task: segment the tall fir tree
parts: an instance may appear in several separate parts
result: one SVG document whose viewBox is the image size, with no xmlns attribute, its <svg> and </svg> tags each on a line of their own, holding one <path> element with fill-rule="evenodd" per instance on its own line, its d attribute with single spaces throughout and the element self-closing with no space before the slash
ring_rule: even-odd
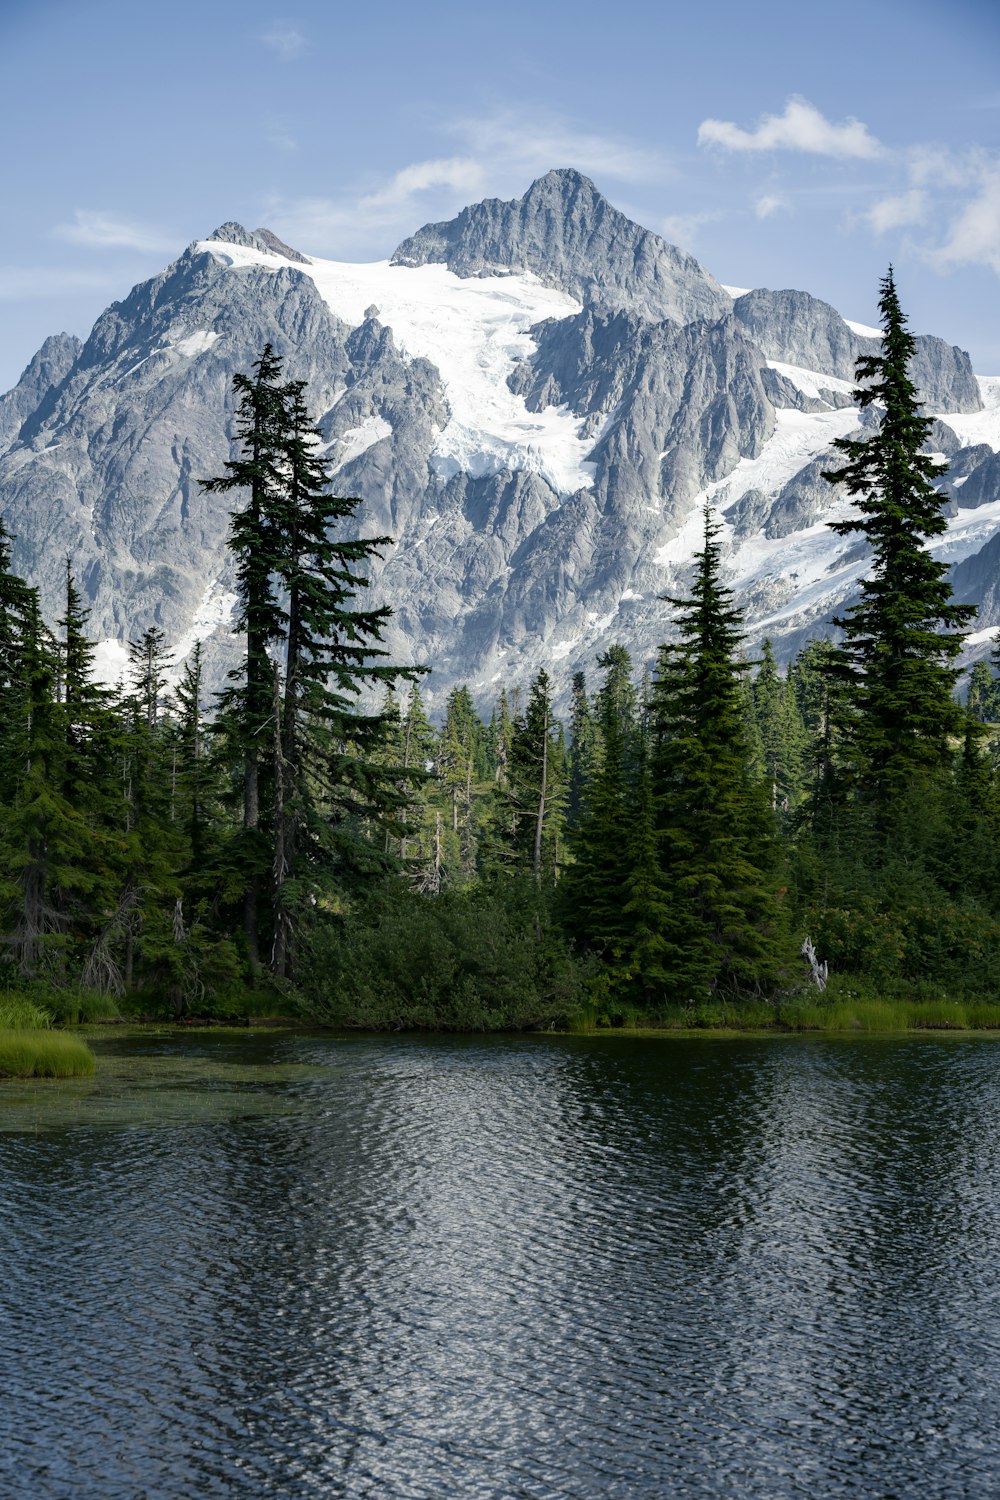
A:
<svg viewBox="0 0 1000 1500">
<path fill-rule="evenodd" d="M 651 709 L 653 731 L 652 784 L 660 837 L 661 867 L 670 896 L 669 921 L 655 961 L 660 972 L 668 975 L 671 993 L 690 999 L 717 989 L 732 990 L 773 979 L 782 958 L 780 909 L 775 875 L 776 846 L 762 789 L 749 773 L 738 652 L 743 625 L 730 590 L 722 584 L 719 530 L 706 506 L 703 545 L 695 560 L 695 576 L 690 598 L 669 600 L 676 610 L 680 641 L 662 647 Z"/>
<path fill-rule="evenodd" d="M 251 969 L 257 971 L 260 961 L 260 907 L 273 857 L 273 829 L 261 826 L 262 778 L 267 802 L 271 766 L 269 726 L 273 715 L 273 670 L 268 648 L 285 637 L 286 615 L 278 599 L 275 513 L 284 484 L 284 445 L 287 435 L 286 393 L 280 379 L 282 362 L 268 342 L 250 376 L 238 372 L 232 381 L 238 398 L 236 436 L 239 456 L 225 463 L 225 474 L 201 482 L 206 492 L 239 493 L 246 497 L 242 507 L 233 511 L 227 547 L 235 555 L 238 608 L 234 624 L 246 641 L 243 666 L 231 672 L 231 685 L 221 701 L 223 727 L 238 762 L 242 793 L 242 836 L 236 854 L 243 892 L 243 925 Z"/>
<path fill-rule="evenodd" d="M 823 475 L 829 482 L 846 487 L 858 513 L 831 526 L 841 536 L 861 536 L 872 551 L 871 571 L 860 584 L 860 599 L 834 622 L 843 630 L 844 642 L 830 657 L 830 668 L 848 687 L 852 703 L 848 747 L 861 787 L 883 808 L 919 773 L 949 766 L 953 742 L 963 734 L 963 715 L 953 696 L 958 674 L 955 664 L 964 638 L 961 627 L 975 616 L 975 607 L 953 603 L 947 564 L 934 558 L 926 544 L 947 530 L 942 500 L 934 485 L 946 468 L 927 454 L 932 419 L 923 415 L 910 371 L 916 344 L 902 312 L 891 267 L 880 286 L 881 352 L 857 360 L 855 398 L 861 408 L 882 412 L 876 429 L 869 437 L 836 439 L 835 444 L 847 462 Z"/>
</svg>

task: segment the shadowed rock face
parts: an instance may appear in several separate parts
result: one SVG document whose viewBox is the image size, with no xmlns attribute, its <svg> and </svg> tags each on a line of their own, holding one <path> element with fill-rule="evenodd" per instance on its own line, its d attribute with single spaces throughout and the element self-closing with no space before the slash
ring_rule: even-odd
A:
<svg viewBox="0 0 1000 1500">
<path fill-rule="evenodd" d="M 62 333 L 48 338 L 31 360 L 14 388 L 0 397 L 0 453 L 6 451 L 17 439 L 26 421 L 51 399 L 71 369 L 82 347 L 80 340 L 72 335 Z"/>
<path fill-rule="evenodd" d="M 765 357 L 853 381 L 857 358 L 879 353 L 880 340 L 858 335 L 830 305 L 801 291 L 757 289 L 737 298 L 732 311 Z M 918 335 L 911 375 L 929 409 L 962 412 L 979 411 L 983 404 L 968 354 L 933 336 Z"/>
<path fill-rule="evenodd" d="M 461 278 L 532 276 L 575 297 L 578 307 L 533 327 L 495 377 L 517 398 L 521 433 L 488 474 L 436 459 L 437 443 L 453 418 L 443 371 L 415 354 L 374 303 L 348 321 L 333 313 L 312 275 L 314 262 L 267 231 L 228 223 L 100 316 L 85 344 L 64 335 L 46 341 L 14 390 L 0 399 L 0 510 L 17 537 L 15 566 L 40 585 L 47 618 L 61 614 L 64 559 L 69 553 L 92 610 L 94 636 L 127 641 L 155 622 L 174 644 L 207 636 L 210 671 L 218 682 L 235 651 L 225 602 L 233 580 L 226 544 L 231 497 L 205 494 L 199 481 L 223 471 L 234 431 L 233 374 L 250 370 L 266 341 L 283 357 L 286 377 L 308 381 L 308 397 L 340 493 L 359 495 L 358 531 L 394 539 L 372 571 L 369 600 L 394 609 L 385 644 L 400 660 L 431 662 L 430 701 L 437 705 L 456 682 L 469 681 L 481 702 L 546 665 L 563 683 L 615 640 L 648 662 L 671 626 L 663 596 L 683 588 L 705 498 L 728 522 L 729 565 L 754 638 L 767 632 L 787 653 L 843 605 L 848 544 L 822 532 L 832 495 L 821 474 L 834 457 L 830 441 L 878 417 L 854 412 L 849 394 L 823 382 L 851 379 L 857 354 L 872 350 L 829 306 L 801 292 L 754 292 L 734 302 L 694 260 L 624 218 L 577 172 L 555 172 L 537 181 L 519 201 L 476 204 L 445 225 L 429 226 L 398 248 L 397 267 L 444 263 Z M 944 494 L 951 514 L 1000 498 L 1000 473 L 992 447 L 962 440 L 944 418 L 935 425 L 931 445 L 950 459 Z M 981 398 L 966 355 L 934 338 L 918 344 L 918 379 L 937 409 L 977 412 Z M 568 434 L 586 460 L 584 469 L 542 463 L 544 445 Z M 799 602 L 800 581 L 832 570 L 840 582 Z M 587 478 L 570 494 L 545 475 L 567 471 Z M 813 558 L 786 560 L 808 528 Z M 810 380 L 771 369 L 768 360 L 814 372 Z M 965 572 L 982 582 L 973 558 Z"/>
<path fill-rule="evenodd" d="M 558 169 L 537 180 L 520 200 L 491 199 L 465 209 L 450 222 L 425 226 L 398 247 L 392 258 L 394 264 L 414 266 L 438 262 L 464 277 L 496 274 L 500 271 L 530 271 L 547 285 L 561 288 L 585 303 L 637 313 L 656 322 L 668 317 L 681 322 L 720 316 L 731 308 L 731 298 L 692 257 L 627 219 L 598 192 L 592 181 L 575 171 Z"/>
</svg>

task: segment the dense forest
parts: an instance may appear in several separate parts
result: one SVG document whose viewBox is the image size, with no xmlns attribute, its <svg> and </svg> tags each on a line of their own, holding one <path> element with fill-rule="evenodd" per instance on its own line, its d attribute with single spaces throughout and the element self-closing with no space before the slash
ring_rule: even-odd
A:
<svg viewBox="0 0 1000 1500">
<path fill-rule="evenodd" d="M 890 272 L 882 285 L 882 353 L 859 361 L 857 403 L 873 415 L 862 437 L 838 441 L 841 463 L 824 477 L 854 498 L 851 518 L 834 525 L 866 548 L 868 575 L 828 639 L 812 640 L 782 672 L 767 641 L 756 659 L 747 654 L 740 614 L 724 582 L 718 526 L 708 509 L 687 596 L 669 599 L 674 625 L 651 670 L 615 646 L 574 679 L 568 723 L 553 708 L 562 688 L 548 672 L 500 696 L 484 716 L 466 686 L 451 692 L 441 724 L 429 722 L 418 669 L 393 665 L 380 642 L 389 610 L 365 607 L 365 566 L 390 540 L 352 535 L 357 500 L 332 495 L 301 382 L 287 382 L 271 348 L 237 381 L 237 456 L 205 487 L 230 494 L 242 657 L 221 694 L 206 693 L 199 646 L 176 675 L 158 628 L 129 643 L 129 674 L 114 690 L 98 685 L 84 604 L 69 559 L 63 616 L 51 626 L 42 620 L 36 591 L 11 572 L 11 536 L 0 526 L 0 983 L 45 997 L 57 1012 L 226 1017 L 279 1010 L 357 1026 L 524 1027 L 708 1017 L 863 991 L 929 999 L 992 997 L 1000 984 L 1000 785 L 988 724 L 1000 714 L 999 687 L 988 662 L 977 663 L 962 707 L 957 660 L 972 609 L 952 603 L 946 569 L 925 548 L 945 527 L 922 411 L 908 372 L 914 348 Z"/>
</svg>

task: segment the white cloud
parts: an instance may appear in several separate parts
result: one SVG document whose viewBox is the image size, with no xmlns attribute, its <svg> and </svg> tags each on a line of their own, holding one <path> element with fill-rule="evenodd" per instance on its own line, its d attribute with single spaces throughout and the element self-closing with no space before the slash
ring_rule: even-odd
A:
<svg viewBox="0 0 1000 1500">
<path fill-rule="evenodd" d="M 717 221 L 723 217 L 722 211 L 717 210 L 668 215 L 661 219 L 659 232 L 667 240 L 683 249 L 691 250 L 703 225 Z"/>
<path fill-rule="evenodd" d="M 124 220 L 103 212 L 76 210 L 72 223 L 58 225 L 53 232 L 57 237 L 76 244 L 100 248 L 121 248 L 142 251 L 162 251 L 170 248 L 170 241 L 160 232 L 132 221 Z"/>
<path fill-rule="evenodd" d="M 962 206 L 950 227 L 947 242 L 930 255 L 932 262 L 941 268 L 964 264 L 984 264 L 1000 274 L 1000 163 L 982 172 L 978 192 Z"/>
<path fill-rule="evenodd" d="M 338 198 L 270 199 L 262 210 L 265 222 L 279 225 L 283 236 L 318 253 L 350 254 L 358 245 L 366 249 L 373 240 L 381 243 L 383 253 L 388 253 L 398 239 L 411 232 L 440 204 L 440 212 L 449 212 L 482 191 L 483 175 L 481 165 L 466 157 L 415 162 L 397 172 L 381 186 Z"/>
<path fill-rule="evenodd" d="M 878 237 L 896 228 L 924 223 L 928 209 L 928 195 L 923 189 L 915 188 L 899 194 L 888 196 L 878 201 L 862 215 Z"/>
<path fill-rule="evenodd" d="M 412 162 L 380 183 L 359 183 L 354 191 L 335 198 L 271 199 L 261 208 L 263 222 L 272 224 L 290 243 L 297 243 L 318 254 L 388 253 L 399 240 L 429 220 L 449 217 L 466 204 L 489 193 L 513 196 L 524 192 L 531 179 L 556 166 L 572 166 L 601 178 L 628 182 L 659 180 L 670 173 L 663 156 L 622 138 L 598 135 L 554 114 L 542 113 L 527 117 L 521 112 L 499 111 L 484 116 L 453 121 L 446 130 L 461 148 L 455 154 Z"/>
<path fill-rule="evenodd" d="M 805 152 L 833 157 L 870 159 L 882 154 L 883 148 L 863 123 L 851 117 L 841 123 L 831 122 L 815 107 L 800 97 L 792 97 L 787 103 L 783 114 L 764 116 L 754 130 L 748 131 L 731 122 L 712 119 L 704 120 L 698 129 L 698 144 L 716 145 L 732 151 L 749 152 L 784 150 Z"/>
<path fill-rule="evenodd" d="M 494 169 L 540 174 L 554 167 L 572 166 L 583 172 L 633 182 L 656 180 L 672 174 L 669 163 L 662 153 L 643 147 L 623 137 L 597 134 L 553 113 L 539 112 L 526 116 L 522 111 L 502 110 L 478 117 L 461 119 L 452 125 L 450 132 L 462 140 L 467 151 Z"/>
<path fill-rule="evenodd" d="M 786 197 L 773 193 L 763 195 L 757 199 L 754 205 L 755 216 L 760 220 L 765 220 L 780 211 L 790 211 L 790 204 Z"/>
<path fill-rule="evenodd" d="M 283 24 L 275 24 L 269 31 L 260 35 L 257 39 L 284 61 L 292 61 L 301 54 L 306 45 L 306 38 L 295 26 Z"/>
<path fill-rule="evenodd" d="M 483 181 L 483 170 L 480 164 L 470 158 L 433 159 L 412 164 L 398 171 L 384 187 L 361 198 L 359 206 L 362 212 L 395 207 L 409 203 L 418 195 L 434 189 L 445 188 L 461 193 L 474 193 L 480 191 Z"/>
</svg>

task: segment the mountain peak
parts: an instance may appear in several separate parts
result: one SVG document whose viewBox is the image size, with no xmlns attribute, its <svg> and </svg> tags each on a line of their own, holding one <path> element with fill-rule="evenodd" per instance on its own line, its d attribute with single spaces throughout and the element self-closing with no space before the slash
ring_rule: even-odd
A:
<svg viewBox="0 0 1000 1500">
<path fill-rule="evenodd" d="M 731 310 L 731 299 L 695 259 L 628 219 L 603 196 L 591 180 L 574 168 L 553 169 L 533 182 L 522 198 L 508 201 L 490 198 L 462 210 L 452 221 L 427 225 L 397 247 L 391 263 L 410 267 L 440 262 L 461 277 L 527 272 L 588 304 L 630 313 L 655 322 L 670 319 L 684 323 L 701 318 L 718 318 Z"/>
<path fill-rule="evenodd" d="M 289 246 L 268 228 L 260 227 L 252 231 L 248 230 L 237 221 L 226 221 L 208 236 L 207 240 L 239 245 L 282 256 L 286 259 L 305 264 L 309 264 L 307 256 Z"/>
</svg>

